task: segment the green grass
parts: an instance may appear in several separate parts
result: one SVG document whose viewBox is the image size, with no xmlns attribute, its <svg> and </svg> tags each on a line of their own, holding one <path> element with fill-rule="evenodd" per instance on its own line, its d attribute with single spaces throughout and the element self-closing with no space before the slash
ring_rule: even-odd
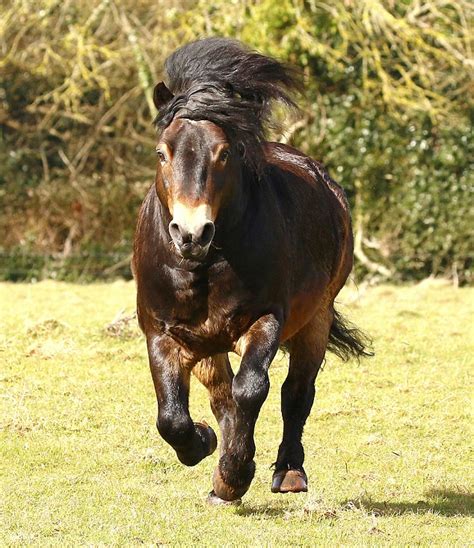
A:
<svg viewBox="0 0 474 548">
<path fill-rule="evenodd" d="M 271 467 L 280 439 L 279 388 L 285 376 L 287 358 L 279 355 L 271 367 L 272 390 L 260 416 L 256 432 L 257 470 L 254 482 L 240 507 L 224 508 L 208 507 L 205 502 L 218 453 L 191 469 L 179 464 L 172 450 L 159 438 L 155 425 L 156 405 L 147 363 L 144 340 L 132 330 L 114 338 L 103 329 L 121 309 L 134 310 L 134 283 L 121 282 L 83 286 L 45 281 L 36 285 L 1 284 L 0 376 L 1 384 L 1 459 L 0 544 L 77 544 L 334 545 L 443 545 L 466 545 L 473 542 L 472 454 L 468 451 L 472 436 L 472 378 L 474 289 L 456 289 L 445 283 L 425 283 L 409 287 L 382 286 L 358 293 L 347 290 L 341 298 L 341 309 L 374 337 L 376 357 L 362 363 L 343 364 L 330 356 L 317 381 L 317 399 L 305 431 L 306 465 L 310 483 L 309 494 L 275 495 L 270 492 Z M 192 413 L 195 420 L 205 419 L 215 426 L 204 389 L 195 381 L 192 386 Z"/>
</svg>

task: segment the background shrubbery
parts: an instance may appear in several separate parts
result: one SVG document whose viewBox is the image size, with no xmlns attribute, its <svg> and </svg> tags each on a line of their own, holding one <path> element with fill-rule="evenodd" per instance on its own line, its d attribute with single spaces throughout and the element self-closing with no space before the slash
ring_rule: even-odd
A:
<svg viewBox="0 0 474 548">
<path fill-rule="evenodd" d="M 170 52 L 188 40 L 214 34 L 238 37 L 257 49 L 301 66 L 308 90 L 301 100 L 302 111 L 288 120 L 281 135 L 276 132 L 269 137 L 287 141 L 324 162 L 334 178 L 344 185 L 354 209 L 358 274 L 395 279 L 421 278 L 434 272 L 468 282 L 472 258 L 473 194 L 472 161 L 474 154 L 470 120 L 473 110 L 472 4 L 468 1 L 335 0 L 327 3 L 314 0 L 79 0 L 74 2 L 10 0 L 0 14 L 0 232 L 0 278 L 15 279 L 50 276 L 85 279 L 129 272 L 128 261 L 137 209 L 154 174 L 154 133 L 151 123 L 155 113 L 151 98 L 153 86 L 162 76 L 163 61 Z"/>
</svg>

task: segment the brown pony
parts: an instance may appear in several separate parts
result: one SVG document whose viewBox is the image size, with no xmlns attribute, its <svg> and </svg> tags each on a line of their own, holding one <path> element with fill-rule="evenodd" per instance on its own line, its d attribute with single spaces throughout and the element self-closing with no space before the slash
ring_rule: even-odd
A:
<svg viewBox="0 0 474 548">
<path fill-rule="evenodd" d="M 137 307 L 140 325 L 146 336 L 151 371 L 158 403 L 157 431 L 175 450 L 180 461 L 191 467 L 215 451 L 218 439 L 208 424 L 192 422 L 188 407 L 191 372 L 209 389 L 211 407 L 221 430 L 220 460 L 213 477 L 213 489 L 208 498 L 213 503 L 238 500 L 248 489 L 255 473 L 254 427 L 269 390 L 268 369 L 279 347 L 284 346 L 290 354 L 288 375 L 281 389 L 283 430 L 271 490 L 276 493 L 307 491 L 307 479 L 303 466 L 302 431 L 315 397 L 315 380 L 328 347 L 344 358 L 365 355 L 364 342 L 357 330 L 347 327 L 334 308 L 334 300 L 352 269 L 353 249 L 350 215 L 344 192 L 328 175 L 322 165 L 289 146 L 264 141 L 264 131 L 274 99 L 292 105 L 290 92 L 299 88 L 298 74 L 290 67 L 252 51 L 234 40 L 211 38 L 191 43 L 179 49 L 167 59 L 168 86 L 161 82 L 155 89 L 154 100 L 158 110 L 157 176 L 141 207 L 136 231 L 133 265 L 138 290 Z M 240 355 L 241 365 L 235 376 L 229 363 L 228 351 Z"/>
</svg>

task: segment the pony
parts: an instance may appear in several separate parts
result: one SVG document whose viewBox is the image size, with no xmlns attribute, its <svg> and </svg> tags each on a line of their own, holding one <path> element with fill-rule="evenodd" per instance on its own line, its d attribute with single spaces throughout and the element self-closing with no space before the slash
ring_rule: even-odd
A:
<svg viewBox="0 0 474 548">
<path fill-rule="evenodd" d="M 353 240 L 349 207 L 343 189 L 331 179 L 322 164 L 292 147 L 265 139 L 275 101 L 295 107 L 294 94 L 303 90 L 299 72 L 291 66 L 254 51 L 239 42 L 224 38 L 207 38 L 184 45 L 166 59 L 167 83 L 161 82 L 154 88 L 154 103 L 159 113 L 155 121 L 158 135 L 156 177 L 141 206 L 136 229 L 132 266 L 137 287 L 137 315 L 146 339 L 150 367 L 158 404 L 157 431 L 172 446 L 182 464 L 193 466 L 215 451 L 218 438 L 206 422 L 193 422 L 188 409 L 191 373 L 208 389 L 211 408 L 220 428 L 220 459 L 214 473 L 209 502 L 222 505 L 239 501 L 249 488 L 255 472 L 254 426 L 269 390 L 269 367 L 280 346 L 289 353 L 288 375 L 281 388 L 282 438 L 277 454 L 271 487 L 272 493 L 307 492 L 302 433 L 315 396 L 315 381 L 328 348 L 343 358 L 368 356 L 366 337 L 334 310 L 334 301 L 353 267 Z M 227 356 L 230 351 L 242 358 L 235 374 Z"/>
</svg>

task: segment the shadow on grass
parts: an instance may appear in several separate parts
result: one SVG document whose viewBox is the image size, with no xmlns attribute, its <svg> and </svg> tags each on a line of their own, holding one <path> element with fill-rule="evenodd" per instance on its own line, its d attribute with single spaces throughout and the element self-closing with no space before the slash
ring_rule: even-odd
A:
<svg viewBox="0 0 474 548">
<path fill-rule="evenodd" d="M 402 516 L 408 514 L 421 514 L 432 513 L 445 516 L 474 516 L 474 494 L 466 491 L 451 489 L 434 489 L 424 493 L 424 499 L 415 503 L 409 502 L 388 502 L 384 501 L 378 502 L 368 498 L 344 501 L 341 505 L 335 508 L 328 508 L 324 507 L 315 509 L 314 512 L 333 519 L 345 511 L 358 510 L 379 516 Z M 236 514 L 244 517 L 257 516 L 280 517 L 292 512 L 285 504 L 271 503 L 267 505 L 247 505 L 244 501 L 243 505 L 235 508 Z M 312 510 L 306 508 L 304 513 L 311 514 Z"/>
<path fill-rule="evenodd" d="M 445 516 L 454 516 L 459 515 L 470 516 L 474 516 L 474 494 L 466 491 L 447 489 L 435 489 L 425 492 L 425 499 L 415 503 L 407 502 L 377 502 L 366 498 L 345 501 L 342 506 L 349 507 L 354 507 L 361 509 L 379 516 L 395 516 L 410 513 L 422 514 L 423 513 L 434 513 Z"/>
<path fill-rule="evenodd" d="M 235 513 L 240 516 L 247 517 L 256 516 L 256 515 L 272 517 L 281 517 L 289 510 L 285 507 L 278 507 L 272 504 L 264 505 L 266 504 L 258 505 L 246 505 L 245 502 L 241 505 L 243 506 L 236 507 Z"/>
</svg>

